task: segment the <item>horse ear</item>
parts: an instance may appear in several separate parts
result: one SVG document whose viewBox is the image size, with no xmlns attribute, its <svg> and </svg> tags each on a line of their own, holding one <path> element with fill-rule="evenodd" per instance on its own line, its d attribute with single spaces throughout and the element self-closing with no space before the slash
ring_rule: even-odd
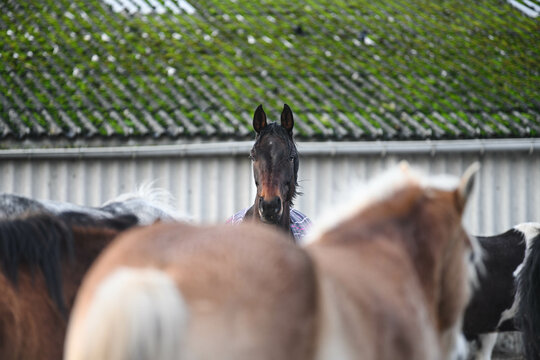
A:
<svg viewBox="0 0 540 360">
<path fill-rule="evenodd" d="M 460 211 L 463 211 L 468 200 L 472 192 L 474 185 L 476 175 L 480 168 L 480 162 L 475 162 L 468 167 L 461 179 L 457 191 L 456 189 L 457 206 Z"/>
<path fill-rule="evenodd" d="M 254 114 L 253 123 L 253 127 L 257 134 L 265 127 L 267 126 L 267 118 L 262 106 L 262 104 L 260 104 L 256 109 Z"/>
<path fill-rule="evenodd" d="M 288 131 L 291 136 L 294 125 L 293 115 L 290 108 L 287 104 L 284 104 L 284 106 L 283 110 L 281 114 L 281 125 Z"/>
</svg>

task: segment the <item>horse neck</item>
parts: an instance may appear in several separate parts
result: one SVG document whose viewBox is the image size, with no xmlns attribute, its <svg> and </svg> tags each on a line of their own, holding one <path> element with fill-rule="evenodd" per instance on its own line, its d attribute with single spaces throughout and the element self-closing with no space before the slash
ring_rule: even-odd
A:
<svg viewBox="0 0 540 360">
<path fill-rule="evenodd" d="M 72 228 L 73 232 L 74 246 L 74 258 L 71 259 L 67 258 L 63 260 L 64 264 L 62 272 L 64 291 L 67 301 L 68 309 L 72 306 L 73 300 L 83 278 L 89 268 L 105 247 L 111 243 L 119 231 L 114 229 L 106 228 L 78 227 L 76 226 Z"/>
<path fill-rule="evenodd" d="M 435 316 L 437 309 L 437 302 L 440 295 L 435 291 L 438 278 L 439 266 L 441 259 L 438 258 L 441 253 L 436 241 L 429 241 L 432 237 L 424 235 L 417 218 L 420 206 L 410 206 L 417 195 L 413 194 L 401 194 L 410 198 L 396 199 L 378 204 L 360 212 L 348 220 L 336 226 L 325 234 L 318 242 L 322 245 L 346 249 L 345 256 L 362 257 L 366 247 L 377 248 L 377 242 L 385 242 L 381 247 L 382 251 L 391 247 L 401 253 L 401 257 L 412 266 L 416 276 L 419 280 L 431 313 Z M 313 245 L 318 246 L 316 241 Z"/>
</svg>

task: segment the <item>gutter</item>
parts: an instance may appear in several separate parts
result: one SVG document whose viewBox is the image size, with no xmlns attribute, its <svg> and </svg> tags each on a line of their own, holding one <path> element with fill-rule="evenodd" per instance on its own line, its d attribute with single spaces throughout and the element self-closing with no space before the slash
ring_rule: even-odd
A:
<svg viewBox="0 0 540 360">
<path fill-rule="evenodd" d="M 435 155 L 439 154 L 470 153 L 479 154 L 508 152 L 533 153 L 540 150 L 540 138 L 520 139 L 428 140 L 422 141 L 393 141 L 301 142 L 297 143 L 299 153 L 303 156 L 312 156 L 361 155 L 382 156 L 394 154 L 402 155 L 409 154 L 426 154 Z M 167 145 L 122 146 L 110 147 L 49 148 L 0 150 L 0 160 L 19 159 L 60 159 L 147 158 L 176 157 L 238 156 L 247 156 L 253 144 L 253 141 L 240 141 L 236 142 L 219 142 Z"/>
<path fill-rule="evenodd" d="M 504 152 L 521 152 L 532 153 L 540 150 L 540 138 L 528 138 L 526 139 L 494 139 L 484 140 L 480 139 L 468 140 L 440 140 L 410 141 L 385 141 L 363 142 L 340 142 L 308 143 L 298 144 L 300 154 L 305 155 L 379 155 L 426 154 L 437 155 L 435 154 L 473 153 L 478 154 Z"/>
</svg>

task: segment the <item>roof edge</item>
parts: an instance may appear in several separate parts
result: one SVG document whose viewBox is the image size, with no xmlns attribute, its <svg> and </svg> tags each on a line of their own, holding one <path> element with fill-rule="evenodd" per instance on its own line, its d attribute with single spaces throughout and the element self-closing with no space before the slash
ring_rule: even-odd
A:
<svg viewBox="0 0 540 360">
<path fill-rule="evenodd" d="M 483 139 L 461 140 L 434 140 L 412 141 L 384 141 L 362 142 L 330 142 L 310 143 L 308 142 L 299 144 L 299 153 L 303 155 L 320 155 L 324 154 L 335 155 L 379 155 L 384 156 L 390 154 L 425 154 L 474 153 L 481 154 L 491 152 L 523 152 L 532 153 L 540 150 L 540 138 L 521 138 L 519 139 Z"/>
<path fill-rule="evenodd" d="M 540 150 L 540 138 L 528 138 L 526 139 L 490 139 L 456 140 L 395 141 L 359 141 L 337 142 L 330 141 L 318 142 L 297 142 L 299 153 L 304 156 L 324 155 L 328 156 L 343 155 L 376 155 L 383 156 L 391 154 L 421 154 L 476 153 L 480 154 L 494 152 L 521 152 L 532 153 Z M 243 141 L 231 142 L 224 142 L 200 143 L 166 145 L 124 146 L 102 147 L 15 149 L 0 150 L 0 160 L 19 159 L 75 159 L 98 158 L 144 158 L 167 157 L 241 156 L 248 155 L 254 141 Z"/>
</svg>

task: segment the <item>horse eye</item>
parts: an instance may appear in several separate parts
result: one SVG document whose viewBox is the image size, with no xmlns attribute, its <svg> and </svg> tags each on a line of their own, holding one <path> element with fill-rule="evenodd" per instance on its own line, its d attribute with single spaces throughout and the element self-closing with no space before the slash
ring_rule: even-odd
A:
<svg viewBox="0 0 540 360">
<path fill-rule="evenodd" d="M 295 158 L 292 154 L 289 158 L 289 161 L 292 161 L 290 162 L 294 161 Z"/>
</svg>

